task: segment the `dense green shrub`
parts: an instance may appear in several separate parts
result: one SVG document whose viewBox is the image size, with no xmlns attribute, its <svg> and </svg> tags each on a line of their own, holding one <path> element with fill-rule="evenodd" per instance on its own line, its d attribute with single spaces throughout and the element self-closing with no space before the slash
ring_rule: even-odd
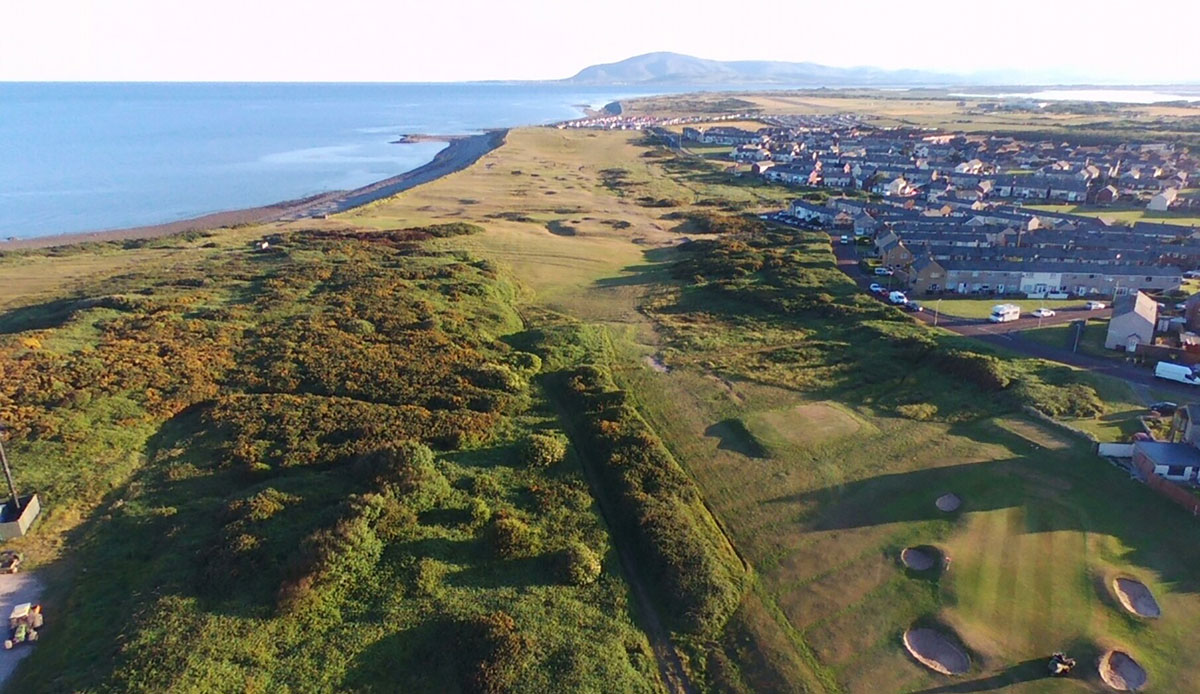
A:
<svg viewBox="0 0 1200 694">
<path fill-rule="evenodd" d="M 566 457 L 568 442 L 565 436 L 559 433 L 535 433 L 528 436 L 521 446 L 521 458 L 526 465 L 537 467 L 548 467 L 561 462 Z"/>
<path fill-rule="evenodd" d="M 569 584 L 578 586 L 587 585 L 596 581 L 600 576 L 602 569 L 600 558 L 587 545 L 577 541 L 571 543 L 563 553 L 562 566 L 563 580 Z"/>
<path fill-rule="evenodd" d="M 458 628 L 457 650 L 460 658 L 466 665 L 461 671 L 464 676 L 461 684 L 464 690 L 473 694 L 506 694 L 514 691 L 514 686 L 523 669 L 529 665 L 531 646 L 530 639 L 519 632 L 514 619 L 507 612 L 500 611 L 477 616 L 460 624 Z"/>
<path fill-rule="evenodd" d="M 494 552 L 499 558 L 508 559 L 527 557 L 535 555 L 540 546 L 540 539 L 535 531 L 526 523 L 518 518 L 502 513 L 497 513 L 493 515 L 489 530 L 489 539 Z"/>
<path fill-rule="evenodd" d="M 1105 409 L 1104 403 L 1093 386 L 1080 383 L 1074 383 L 1062 385 L 1048 385 L 1033 377 L 1027 377 L 1020 380 L 1014 389 L 1018 402 L 1032 407 L 1052 417 L 1062 417 L 1081 418 L 1094 417 L 1104 413 Z"/>
</svg>

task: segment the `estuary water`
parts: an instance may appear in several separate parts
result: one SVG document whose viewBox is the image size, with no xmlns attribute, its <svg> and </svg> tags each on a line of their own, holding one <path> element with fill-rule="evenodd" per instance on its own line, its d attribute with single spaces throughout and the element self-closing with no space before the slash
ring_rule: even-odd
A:
<svg viewBox="0 0 1200 694">
<path fill-rule="evenodd" d="M 445 143 L 391 144 L 402 134 L 465 134 L 489 128 L 548 123 L 581 116 L 580 105 L 600 106 L 615 99 L 664 91 L 655 89 L 488 83 L 422 84 L 30 83 L 0 83 L 0 240 L 166 223 L 219 211 L 258 206 L 332 190 L 351 189 L 407 171 L 428 162 Z"/>
</svg>

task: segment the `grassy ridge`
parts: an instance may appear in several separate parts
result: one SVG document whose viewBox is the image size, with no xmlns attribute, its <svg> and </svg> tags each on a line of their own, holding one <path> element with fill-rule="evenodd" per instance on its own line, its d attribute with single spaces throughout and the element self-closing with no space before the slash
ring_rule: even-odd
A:
<svg viewBox="0 0 1200 694">
<path fill-rule="evenodd" d="M 521 328 L 513 288 L 484 261 L 427 247 L 440 228 L 362 234 L 338 231 L 299 232 L 277 239 L 268 253 L 225 249 L 175 274 L 152 269 L 102 281 L 66 304 L 24 307 L 0 339 L 4 375 L 0 411 L 14 426 L 13 454 L 22 481 L 43 491 L 50 511 L 33 539 L 58 536 L 75 568 L 73 581 L 55 583 L 53 624 L 12 685 L 24 691 L 202 692 L 435 691 L 659 691 L 650 645 L 631 621 L 624 584 L 609 559 L 609 541 L 573 457 L 555 431 L 556 416 L 532 381 L 542 362 L 499 339 Z M 53 559 L 51 551 L 32 546 L 36 560 Z"/>
<path fill-rule="evenodd" d="M 695 634 L 717 634 L 738 605 L 745 586 L 745 569 L 705 507 L 695 485 L 681 468 L 602 368 L 584 365 L 553 376 L 556 388 L 582 435 L 581 443 L 600 469 L 601 477 L 617 501 L 617 531 L 627 536 L 649 568 L 648 572 L 677 629 Z"/>
</svg>

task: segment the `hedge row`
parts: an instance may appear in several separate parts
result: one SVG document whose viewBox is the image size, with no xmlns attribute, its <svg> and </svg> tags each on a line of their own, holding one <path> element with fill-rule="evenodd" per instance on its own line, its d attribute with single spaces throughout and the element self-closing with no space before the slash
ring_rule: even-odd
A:
<svg viewBox="0 0 1200 694">
<path fill-rule="evenodd" d="M 612 506 L 611 530 L 634 548 L 677 628 L 694 633 L 716 633 L 738 606 L 745 587 L 744 567 L 703 504 L 697 488 L 613 382 L 608 371 L 592 366 L 581 366 L 555 375 L 554 384 L 574 420 L 580 447 L 595 464 Z"/>
</svg>

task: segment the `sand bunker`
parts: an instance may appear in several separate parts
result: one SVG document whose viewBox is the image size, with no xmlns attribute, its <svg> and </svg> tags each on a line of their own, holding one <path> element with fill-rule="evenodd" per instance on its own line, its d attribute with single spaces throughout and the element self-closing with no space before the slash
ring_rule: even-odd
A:
<svg viewBox="0 0 1200 694">
<path fill-rule="evenodd" d="M 907 630 L 903 637 L 905 647 L 914 658 L 930 669 L 946 675 L 957 675 L 966 673 L 970 666 L 970 658 L 946 636 L 932 629 L 920 628 Z"/>
<path fill-rule="evenodd" d="M 935 503 L 939 510 L 945 512 L 952 512 L 956 510 L 961 506 L 962 502 L 961 498 L 951 492 L 938 498 Z"/>
<path fill-rule="evenodd" d="M 1116 578 L 1113 582 L 1113 589 L 1120 602 L 1126 610 L 1138 616 L 1153 619 L 1161 616 L 1161 609 L 1153 595 L 1147 587 L 1139 581 L 1129 578 Z"/>
<path fill-rule="evenodd" d="M 919 571 L 925 571 L 931 568 L 935 565 L 937 559 L 935 551 L 929 548 L 924 548 L 910 547 L 903 550 L 901 554 L 901 560 L 906 567 L 912 570 Z"/>
<path fill-rule="evenodd" d="M 1127 654 L 1121 651 L 1109 651 L 1101 657 L 1098 667 L 1101 679 L 1110 687 L 1119 691 L 1137 691 L 1143 688 L 1147 681 L 1146 671 L 1132 658 Z"/>
</svg>

